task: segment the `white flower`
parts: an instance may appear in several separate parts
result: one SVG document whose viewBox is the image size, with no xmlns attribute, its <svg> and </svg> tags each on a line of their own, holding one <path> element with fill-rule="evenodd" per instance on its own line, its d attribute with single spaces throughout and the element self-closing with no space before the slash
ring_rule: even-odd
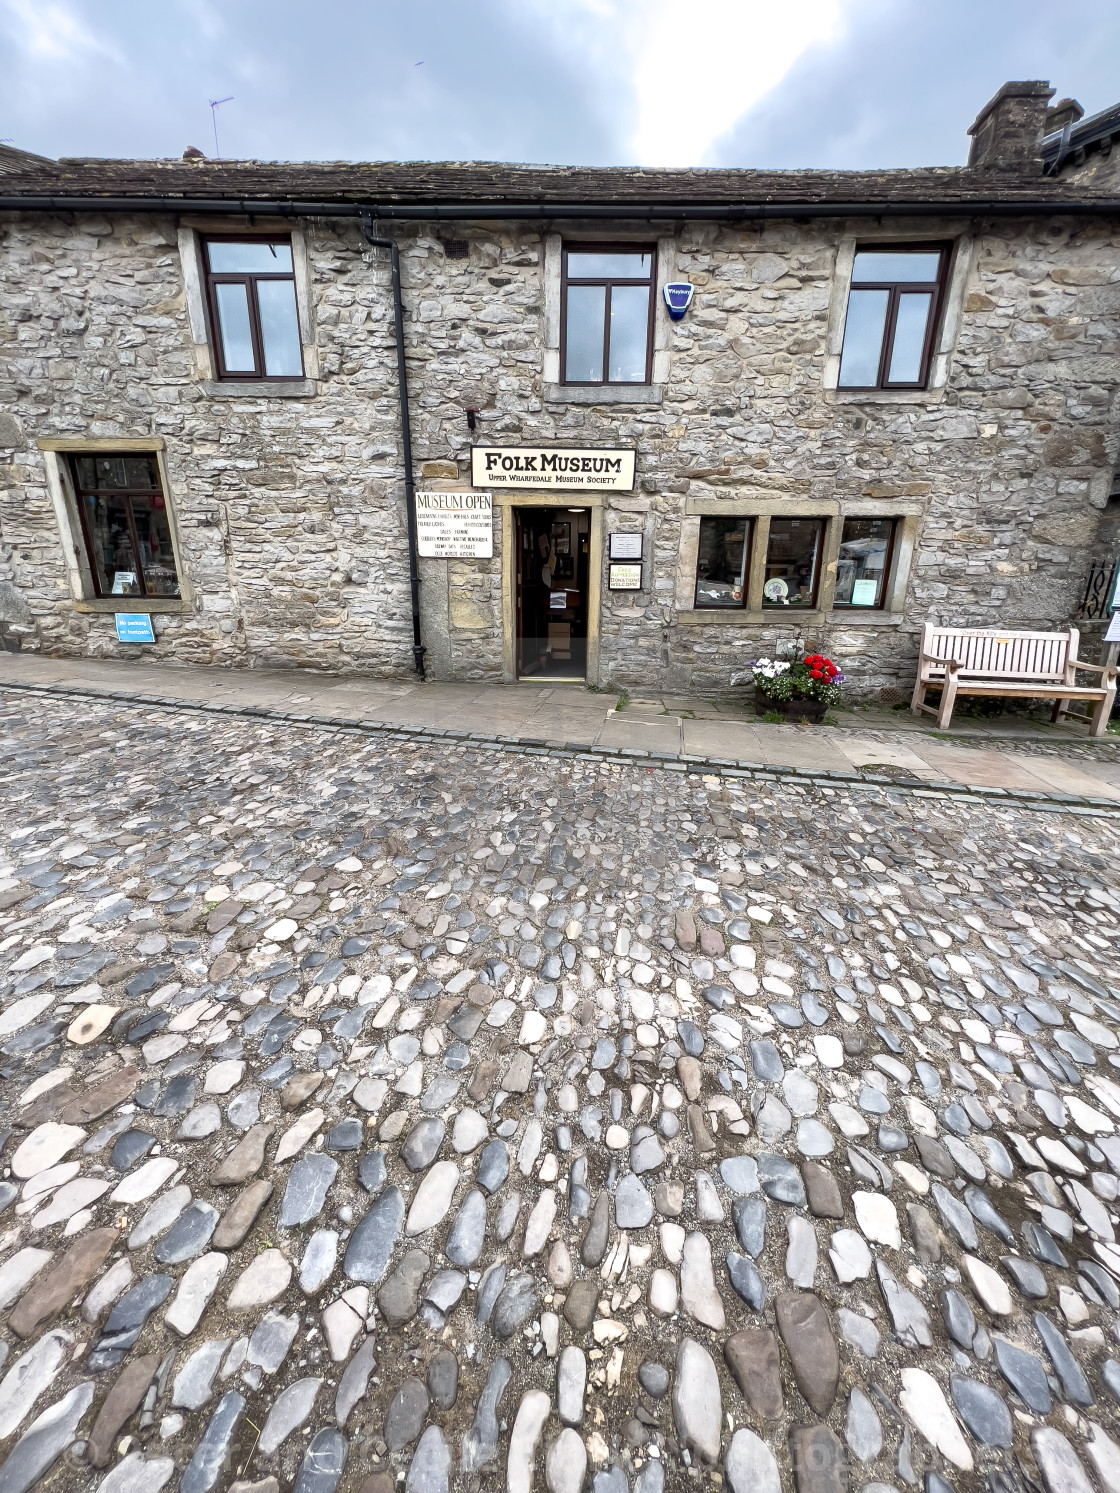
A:
<svg viewBox="0 0 1120 1493">
<path fill-rule="evenodd" d="M 767 679 L 774 679 L 789 671 L 791 666 L 789 662 L 764 658 L 756 661 L 751 666 L 755 675 Z"/>
</svg>

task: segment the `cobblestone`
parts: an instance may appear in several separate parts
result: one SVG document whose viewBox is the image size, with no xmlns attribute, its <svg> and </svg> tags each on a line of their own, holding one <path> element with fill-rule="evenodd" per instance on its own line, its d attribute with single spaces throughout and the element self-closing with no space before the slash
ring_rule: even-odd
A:
<svg viewBox="0 0 1120 1493">
<path fill-rule="evenodd" d="M 0 1222 L 0 1480 L 15 1488 L 147 1490 L 175 1476 L 188 1493 L 245 1484 L 351 1490 L 380 1473 L 414 1488 L 473 1487 L 488 1472 L 519 1488 L 683 1489 L 712 1468 L 735 1488 L 777 1483 L 792 1449 L 799 1483 L 968 1486 L 961 1474 L 1053 1482 L 1059 1466 L 1111 1467 L 1094 1422 L 1116 1396 L 1120 1079 L 1115 818 L 1024 803 L 744 779 L 618 760 L 501 754 L 468 744 L 95 702 L 0 694 L 0 1073 L 3 1077 Z M 557 962 L 555 974 L 525 965 L 526 946 Z M 92 1036 L 78 1017 L 112 1007 Z"/>
</svg>

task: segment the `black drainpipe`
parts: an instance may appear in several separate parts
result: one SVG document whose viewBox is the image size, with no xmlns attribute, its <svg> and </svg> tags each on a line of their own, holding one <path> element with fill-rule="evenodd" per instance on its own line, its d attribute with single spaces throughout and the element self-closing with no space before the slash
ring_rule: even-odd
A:
<svg viewBox="0 0 1120 1493">
<path fill-rule="evenodd" d="M 390 253 L 401 433 L 409 559 L 414 667 L 422 683 L 426 677 L 424 658 L 426 650 L 422 642 L 420 610 L 418 553 L 413 466 L 403 320 L 399 249 L 395 239 L 377 236 L 372 232 L 373 214 L 362 212 L 361 221 L 364 238 L 371 246 L 388 248 Z"/>
</svg>

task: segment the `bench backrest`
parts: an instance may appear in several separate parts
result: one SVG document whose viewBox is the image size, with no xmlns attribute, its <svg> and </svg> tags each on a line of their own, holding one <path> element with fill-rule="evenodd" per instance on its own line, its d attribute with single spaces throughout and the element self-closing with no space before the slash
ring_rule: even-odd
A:
<svg viewBox="0 0 1120 1493">
<path fill-rule="evenodd" d="M 963 674 L 1024 681 L 1064 681 L 1069 664 L 1077 659 L 1079 632 L 1074 627 L 1058 633 L 939 627 L 927 622 L 923 627 L 922 654 L 957 660 Z M 926 677 L 941 677 L 946 670 L 935 663 L 924 662 L 923 667 Z"/>
</svg>

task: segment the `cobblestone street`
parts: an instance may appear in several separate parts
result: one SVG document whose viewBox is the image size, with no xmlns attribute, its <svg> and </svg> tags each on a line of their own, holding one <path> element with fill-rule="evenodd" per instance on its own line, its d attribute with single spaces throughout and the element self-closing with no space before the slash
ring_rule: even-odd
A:
<svg viewBox="0 0 1120 1493">
<path fill-rule="evenodd" d="M 1118 818 L 912 794 L 903 787 L 750 782 L 635 763 L 378 737 L 350 730 L 0 692 L 0 1049 L 4 1084 L 0 1208 L 0 1493 L 42 1488 L 119 1493 L 360 1490 L 645 1493 L 728 1484 L 733 1493 L 966 1492 L 1120 1493 L 1120 1133 Z"/>
</svg>

